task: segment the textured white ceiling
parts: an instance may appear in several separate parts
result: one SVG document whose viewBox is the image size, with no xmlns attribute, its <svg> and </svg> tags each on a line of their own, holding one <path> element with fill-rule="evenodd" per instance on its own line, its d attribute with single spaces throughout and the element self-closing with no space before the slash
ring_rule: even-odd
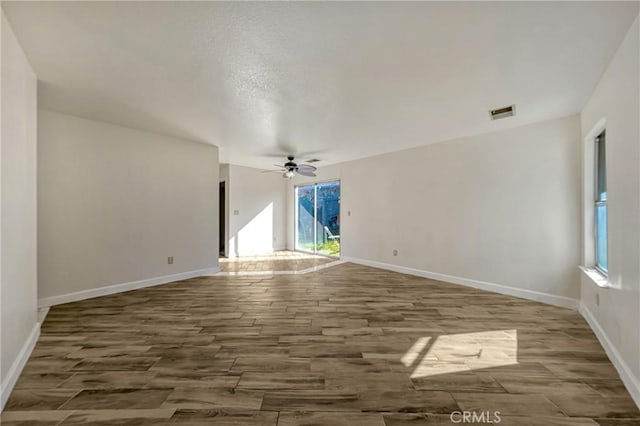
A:
<svg viewBox="0 0 640 426">
<path fill-rule="evenodd" d="M 268 158 L 265 154 L 308 153 L 299 160 L 315 157 L 333 163 L 572 114 L 579 112 L 638 12 L 638 2 L 526 2 L 330 3 L 304 2 L 300 3 L 124 2 L 2 2 L 6 13 L 39 78 L 40 102 L 45 108 L 218 145 L 224 161 L 264 168 L 281 159 Z M 488 109 L 517 103 L 517 117 L 491 123 Z"/>
</svg>

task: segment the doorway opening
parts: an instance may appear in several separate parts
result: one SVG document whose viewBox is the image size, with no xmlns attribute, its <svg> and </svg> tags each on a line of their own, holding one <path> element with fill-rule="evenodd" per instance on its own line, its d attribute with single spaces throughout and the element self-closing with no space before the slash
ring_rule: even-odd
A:
<svg viewBox="0 0 640 426">
<path fill-rule="evenodd" d="M 226 186 L 224 181 L 219 183 L 219 255 L 224 257 L 226 247 L 225 243 L 226 239 L 225 231 L 226 215 Z"/>
<path fill-rule="evenodd" d="M 295 186 L 295 249 L 301 251 L 328 256 L 340 257 L 340 181 L 329 182 Z"/>
</svg>

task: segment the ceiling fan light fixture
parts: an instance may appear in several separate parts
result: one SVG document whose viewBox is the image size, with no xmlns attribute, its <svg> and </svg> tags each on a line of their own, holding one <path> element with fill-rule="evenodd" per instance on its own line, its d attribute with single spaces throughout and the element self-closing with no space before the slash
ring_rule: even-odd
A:
<svg viewBox="0 0 640 426">
<path fill-rule="evenodd" d="M 287 170 L 284 174 L 284 178 L 285 177 L 289 179 L 292 179 L 295 175 L 295 171 L 291 170 Z"/>
</svg>

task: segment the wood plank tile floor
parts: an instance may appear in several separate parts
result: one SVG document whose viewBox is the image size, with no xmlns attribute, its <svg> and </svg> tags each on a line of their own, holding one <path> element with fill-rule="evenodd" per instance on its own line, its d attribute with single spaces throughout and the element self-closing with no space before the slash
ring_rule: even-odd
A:
<svg viewBox="0 0 640 426">
<path fill-rule="evenodd" d="M 276 271 L 299 271 L 313 267 L 323 265 L 335 261 L 336 259 L 305 253 L 289 251 L 277 251 L 273 253 L 259 256 L 252 256 L 229 258 L 220 258 L 220 272 L 253 272 Z"/>
<path fill-rule="evenodd" d="M 451 412 L 470 411 L 485 416 L 479 424 L 498 424 L 494 412 L 499 411 L 500 425 L 639 425 L 640 413 L 586 322 L 574 311 L 436 281 L 346 263 L 306 275 L 204 277 L 53 307 L 47 316 L 40 339 L 2 414 L 2 425 L 381 425 L 451 425 Z"/>
</svg>

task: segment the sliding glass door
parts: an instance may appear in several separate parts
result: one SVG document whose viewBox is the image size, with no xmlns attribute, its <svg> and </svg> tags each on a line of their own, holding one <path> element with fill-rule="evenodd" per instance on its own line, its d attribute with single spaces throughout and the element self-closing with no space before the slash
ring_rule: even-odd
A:
<svg viewBox="0 0 640 426">
<path fill-rule="evenodd" d="M 314 225 L 315 205 L 315 185 L 303 186 L 296 187 L 296 237 L 295 246 L 296 250 L 315 252 L 315 235 L 316 229 Z"/>
<path fill-rule="evenodd" d="M 329 256 L 340 256 L 340 181 L 329 182 L 307 185 L 300 185 L 295 188 L 295 200 L 296 222 L 295 238 L 296 250 L 304 251 Z"/>
<path fill-rule="evenodd" d="M 316 191 L 316 205 L 315 214 L 316 236 L 316 253 L 324 255 L 335 256 L 340 256 L 340 182 L 329 182 L 315 185 Z"/>
</svg>

